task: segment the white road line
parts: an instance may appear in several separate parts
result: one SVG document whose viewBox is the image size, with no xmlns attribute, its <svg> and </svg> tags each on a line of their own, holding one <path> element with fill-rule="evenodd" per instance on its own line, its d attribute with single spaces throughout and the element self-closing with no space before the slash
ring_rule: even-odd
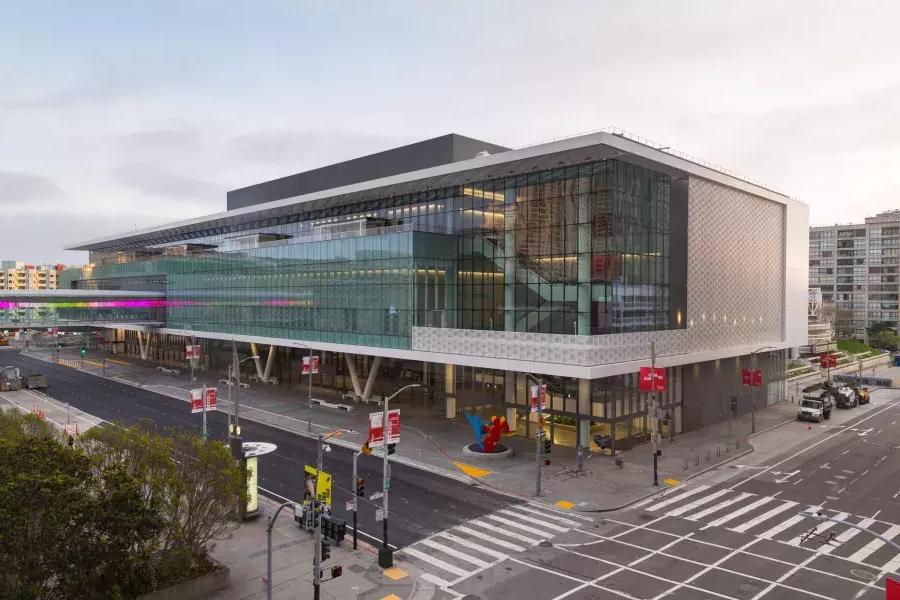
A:
<svg viewBox="0 0 900 600">
<path fill-rule="evenodd" d="M 519 513 L 504 509 L 497 510 L 497 512 L 517 518 L 529 523 L 530 523 L 554 530 L 560 532 L 567 532 L 570 528 L 565 527 L 529 516 L 523 515 Z"/>
<path fill-rule="evenodd" d="M 549 511 L 540 511 L 542 510 L 532 508 L 526 505 L 512 505 L 508 508 L 520 510 L 550 518 L 573 527 L 580 525 L 579 521 L 574 521 L 564 517 L 553 514 Z M 571 515 L 581 518 L 577 515 Z"/>
<path fill-rule="evenodd" d="M 725 489 L 716 492 L 667 512 L 667 516 L 679 516 L 714 500 L 727 493 L 731 493 L 731 490 Z"/>
<path fill-rule="evenodd" d="M 820 556 L 815 552 L 811 556 L 806 559 L 788 571 L 752 598 L 751 600 L 759 600 L 766 596 L 770 591 L 793 575 L 795 573 Z"/>
<path fill-rule="evenodd" d="M 518 552 L 526 551 L 526 547 L 520 546 L 496 537 L 487 537 L 485 533 L 460 525 L 452 529 L 486 540 L 493 544 Z"/>
<path fill-rule="evenodd" d="M 798 503 L 793 501 L 786 501 L 782 504 L 772 509 L 767 512 L 731 529 L 733 531 L 743 533 L 784 511 L 792 508 L 798 505 Z"/>
<path fill-rule="evenodd" d="M 765 496 L 739 509 L 725 515 L 709 523 L 710 526 L 717 527 L 735 519 L 775 499 L 774 497 Z"/>
<path fill-rule="evenodd" d="M 478 520 L 471 520 L 467 523 L 493 531 L 500 534 L 529 544 L 530 545 L 535 545 L 542 540 L 530 538 L 520 534 L 508 531 L 508 530 L 486 522 Z"/>
<path fill-rule="evenodd" d="M 438 534 L 438 535 L 456 543 L 493 557 L 499 560 L 505 559 L 508 555 L 486 547 L 476 543 L 469 539 L 456 536 L 451 533 L 445 531 Z"/>
<path fill-rule="evenodd" d="M 533 527 L 526 526 L 516 521 L 499 516 L 495 514 L 485 514 L 484 518 L 490 519 L 504 524 L 536 535 L 543 536 L 541 539 L 546 539 L 550 536 L 556 534 L 549 534 L 546 532 Z"/>
<path fill-rule="evenodd" d="M 900 573 L 900 553 L 892 559 L 887 562 L 882 568 L 882 573 Z"/>
<path fill-rule="evenodd" d="M 439 543 L 430 538 L 421 539 L 419 543 L 428 546 L 455 558 L 468 562 L 482 568 L 490 567 L 490 563 L 454 549 L 448 546 Z"/>
<path fill-rule="evenodd" d="M 662 501 L 645 508 L 645 510 L 651 512 L 656 511 L 664 507 L 706 490 L 710 486 L 704 485 L 700 485 L 695 488 L 689 489 L 682 493 L 669 497 Z"/>
<path fill-rule="evenodd" d="M 837 524 L 835 521 L 828 521 L 816 526 L 815 533 L 821 533 L 830 529 Z M 800 547 L 805 537 L 805 533 L 795 537 L 786 543 L 792 546 Z M 843 521 L 850 516 L 848 513 L 843 512 L 835 515 L 833 518 L 839 521 Z"/>
<path fill-rule="evenodd" d="M 549 512 L 589 522 L 593 522 L 594 518 L 578 514 L 574 512 L 563 512 L 554 508 L 553 508 L 546 504 L 534 502 L 528 502 L 528 505 L 539 509 L 543 512 Z M 523 508 L 524 508 L 524 505 L 515 505 Z"/>
<path fill-rule="evenodd" d="M 583 584 L 591 584 L 591 581 L 579 578 L 560 571 L 556 571 L 536 564 L 515 558 L 510 557 L 509 560 L 536 570 L 545 572 L 556 576 L 565 579 Z M 592 584 L 600 589 L 616 595 L 621 596 L 629 600 L 640 600 L 640 599 L 624 592 L 594 584 Z"/>
<path fill-rule="evenodd" d="M 877 538 L 872 540 L 862 548 L 848 558 L 849 561 L 859 563 L 864 562 L 866 558 L 880 548 L 886 544 L 881 538 Z M 888 539 L 892 539 L 900 533 L 900 526 L 893 525 L 882 535 Z"/>
<path fill-rule="evenodd" d="M 433 565 L 445 571 L 461 577 L 469 575 L 469 571 L 462 569 L 430 555 L 410 547 L 406 547 L 401 551 L 402 553 Z"/>
<path fill-rule="evenodd" d="M 697 513 L 686 517 L 688 520 L 697 521 L 707 516 L 725 508 L 730 505 L 742 502 L 746 499 L 754 495 L 750 493 L 740 493 L 738 496 L 715 505 Z"/>
<path fill-rule="evenodd" d="M 437 586 L 441 588 L 445 588 L 450 587 L 451 583 L 433 575 L 429 573 L 425 573 L 420 576 L 420 579 L 424 580 Z"/>
<path fill-rule="evenodd" d="M 805 516 L 798 514 L 773 527 L 758 536 L 761 538 L 766 539 L 772 539 L 774 536 L 807 518 Z M 814 511 L 820 507 L 812 507 L 811 505 L 810 509 Z"/>
</svg>

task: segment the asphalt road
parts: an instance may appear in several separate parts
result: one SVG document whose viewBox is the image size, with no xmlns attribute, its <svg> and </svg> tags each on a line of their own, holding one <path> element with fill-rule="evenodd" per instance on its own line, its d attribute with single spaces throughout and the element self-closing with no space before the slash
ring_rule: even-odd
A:
<svg viewBox="0 0 900 600">
<path fill-rule="evenodd" d="M 407 546 L 438 531 L 450 528 L 460 523 L 518 503 L 515 499 L 408 466 L 391 463 L 389 542 L 396 547 Z M 161 429 L 173 427 L 197 431 L 198 416 L 190 414 L 188 404 L 171 397 L 5 350 L 2 354 L 3 365 L 17 365 L 22 372 L 44 372 L 50 381 L 46 394 L 106 421 L 127 425 L 149 418 Z M 316 463 L 316 440 L 243 419 L 240 424 L 244 441 L 272 442 L 278 446 L 277 451 L 260 459 L 258 479 L 261 492 L 275 499 L 302 500 L 304 466 Z M 366 498 L 360 498 L 358 515 L 361 539 L 370 543 L 381 543 L 382 524 L 375 521 L 375 508 L 381 506 L 381 501 L 370 502 L 367 497 L 381 489 L 381 457 L 361 456 L 359 460 L 359 474 L 365 481 Z M 324 455 L 324 470 L 333 475 L 333 510 L 335 515 L 352 523 L 352 513 L 345 512 L 345 501 L 352 498 L 352 450 L 331 444 L 331 451 Z M 227 440 L 227 416 L 220 412 L 208 413 L 208 428 L 210 439 Z"/>
<path fill-rule="evenodd" d="M 754 462 L 751 454 L 738 465 L 714 472 L 620 512 L 595 516 L 594 523 L 582 523 L 552 538 L 552 544 L 539 544 L 452 582 L 452 592 L 488 600 L 514 597 L 553 600 L 624 599 L 681 600 L 883 600 L 886 575 L 900 580 L 900 549 L 847 525 L 857 525 L 900 544 L 900 436 L 900 391 L 882 390 L 871 406 L 852 409 L 856 416 L 841 427 L 810 429 L 804 424 L 792 422 L 770 440 L 804 436 L 809 440 L 778 455 L 759 453 L 761 463 Z M 838 521 L 817 522 L 800 514 L 812 508 Z"/>
</svg>

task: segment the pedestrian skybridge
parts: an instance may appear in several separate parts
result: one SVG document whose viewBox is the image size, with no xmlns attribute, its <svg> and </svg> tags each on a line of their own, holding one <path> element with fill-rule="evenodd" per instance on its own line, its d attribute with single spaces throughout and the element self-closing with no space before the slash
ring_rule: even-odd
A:
<svg viewBox="0 0 900 600">
<path fill-rule="evenodd" d="M 149 325 L 163 325 L 167 304 L 165 292 L 154 291 L 55 289 L 51 290 L 0 290 L 0 329 L 75 327 L 121 323 Z"/>
</svg>

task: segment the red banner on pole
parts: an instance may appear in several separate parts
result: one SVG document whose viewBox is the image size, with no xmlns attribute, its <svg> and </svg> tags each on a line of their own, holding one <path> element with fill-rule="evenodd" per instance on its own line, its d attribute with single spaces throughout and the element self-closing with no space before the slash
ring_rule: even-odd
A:
<svg viewBox="0 0 900 600">
<path fill-rule="evenodd" d="M 667 391 L 667 387 L 666 372 L 664 368 L 641 367 L 639 375 L 639 389 L 642 391 Z"/>
<path fill-rule="evenodd" d="M 191 410 L 192 414 L 197 413 L 203 412 L 203 389 L 194 389 L 190 391 L 191 397 Z"/>
<path fill-rule="evenodd" d="M 759 369 L 753 369 L 752 372 L 752 383 L 751 381 L 753 387 L 762 387 L 762 371 Z"/>
<path fill-rule="evenodd" d="M 836 355 L 833 353 L 820 353 L 820 364 L 821 368 L 826 368 L 830 367 L 832 368 L 836 367 Z"/>
<path fill-rule="evenodd" d="M 752 384 L 752 370 L 748 368 L 742 368 L 742 385 L 748 386 Z"/>
<path fill-rule="evenodd" d="M 207 410 L 212 411 L 216 411 L 217 399 L 217 388 L 208 388 L 206 391 L 206 406 Z"/>
<path fill-rule="evenodd" d="M 384 443 L 384 429 L 382 424 L 383 416 L 383 412 L 374 412 L 369 414 L 369 424 L 368 443 L 370 448 L 374 448 L 381 447 Z M 388 444 L 393 444 L 399 442 L 400 432 L 400 409 L 393 409 L 388 411 Z"/>
<path fill-rule="evenodd" d="M 311 371 L 313 374 L 317 374 L 319 371 L 319 356 L 305 356 L 302 360 L 302 375 L 309 375 Z"/>
<path fill-rule="evenodd" d="M 538 412 L 538 400 L 539 390 L 537 385 L 530 386 L 531 393 L 530 404 L 530 412 Z M 541 410 L 549 409 L 549 398 L 547 392 L 547 384 L 542 384 L 540 392 L 541 400 Z"/>
</svg>

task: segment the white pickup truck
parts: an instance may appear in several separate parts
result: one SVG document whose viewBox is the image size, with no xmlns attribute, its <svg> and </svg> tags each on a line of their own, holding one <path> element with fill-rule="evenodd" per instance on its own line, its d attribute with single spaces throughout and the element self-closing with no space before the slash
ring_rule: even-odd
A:
<svg viewBox="0 0 900 600">
<path fill-rule="evenodd" d="M 798 412 L 798 420 L 802 421 L 806 420 L 811 421 L 820 422 L 824 419 L 829 419 L 831 415 L 832 403 L 830 398 L 812 398 L 806 397 L 801 400 Z"/>
</svg>

